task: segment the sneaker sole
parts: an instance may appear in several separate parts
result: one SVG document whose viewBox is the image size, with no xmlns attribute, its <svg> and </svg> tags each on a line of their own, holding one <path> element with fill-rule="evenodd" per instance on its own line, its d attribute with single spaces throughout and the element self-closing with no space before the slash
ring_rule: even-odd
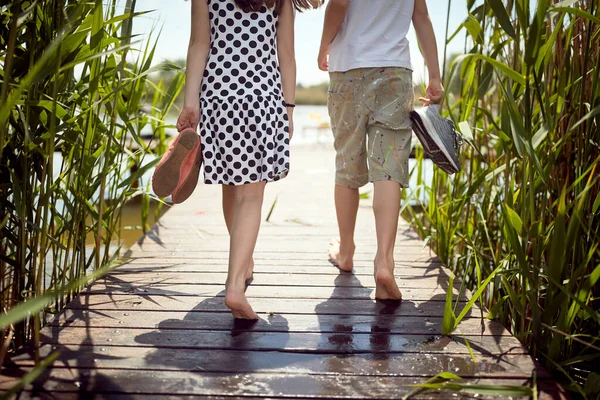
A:
<svg viewBox="0 0 600 400">
<path fill-rule="evenodd" d="M 199 152 L 197 160 L 194 165 L 192 170 L 184 182 L 181 187 L 172 194 L 172 200 L 174 204 L 179 204 L 183 202 L 189 198 L 192 194 L 196 188 L 199 180 L 200 168 L 202 164 L 202 150 L 201 148 L 197 150 Z"/>
<path fill-rule="evenodd" d="M 180 168 L 185 158 L 198 142 L 198 136 L 194 130 L 183 130 L 176 139 L 177 143 L 170 155 L 155 171 L 153 176 L 152 185 L 154 193 L 160 197 L 168 197 L 177 187 L 180 176 Z"/>
<path fill-rule="evenodd" d="M 418 115 L 420 121 L 425 131 L 428 135 L 425 137 L 424 133 L 418 129 L 414 130 L 417 135 L 422 142 L 426 142 L 431 151 L 441 151 L 444 156 L 446 162 L 450 163 L 456 170 L 460 170 L 459 166 L 456 164 L 441 141 L 441 138 L 439 138 L 433 125 L 427 116 L 417 111 L 412 111 Z M 430 146 L 433 144 L 435 146 Z"/>
</svg>

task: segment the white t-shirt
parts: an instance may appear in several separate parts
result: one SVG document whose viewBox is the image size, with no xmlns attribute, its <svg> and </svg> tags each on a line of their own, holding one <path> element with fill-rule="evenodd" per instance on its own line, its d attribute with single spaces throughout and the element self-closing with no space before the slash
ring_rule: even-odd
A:
<svg viewBox="0 0 600 400">
<path fill-rule="evenodd" d="M 352 69 L 374 67 L 402 67 L 412 69 L 408 39 L 406 37 L 411 24 L 414 7 L 414 0 L 350 0 L 348 11 L 340 31 L 331 45 L 329 60 L 329 71 L 334 72 L 344 72 Z"/>
</svg>

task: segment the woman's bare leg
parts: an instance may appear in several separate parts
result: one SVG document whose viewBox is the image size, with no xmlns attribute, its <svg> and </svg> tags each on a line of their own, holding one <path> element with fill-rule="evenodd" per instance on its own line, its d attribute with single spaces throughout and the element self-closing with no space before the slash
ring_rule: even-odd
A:
<svg viewBox="0 0 600 400">
<path fill-rule="evenodd" d="M 234 195 L 235 211 L 230 236 L 230 251 L 228 277 L 226 284 L 226 292 L 225 303 L 231 310 L 234 317 L 242 319 L 258 319 L 257 315 L 252 309 L 245 296 L 245 284 L 248 267 L 252 259 L 260 226 L 264 191 L 266 182 L 237 186 L 233 188 Z"/>
<path fill-rule="evenodd" d="M 222 199 L 223 211 L 224 217 L 229 234 L 231 235 L 232 227 L 234 222 L 235 214 L 235 201 L 234 186 L 228 185 L 222 185 Z M 252 277 L 254 268 L 254 261 L 252 258 L 246 273 L 246 281 Z"/>
</svg>

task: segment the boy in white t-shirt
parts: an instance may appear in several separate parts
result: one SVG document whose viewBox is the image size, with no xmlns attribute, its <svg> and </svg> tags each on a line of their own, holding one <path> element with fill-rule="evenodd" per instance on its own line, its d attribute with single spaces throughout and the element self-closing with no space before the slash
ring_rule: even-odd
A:
<svg viewBox="0 0 600 400">
<path fill-rule="evenodd" d="M 331 79 L 328 104 L 337 152 L 335 199 L 340 238 L 330 244 L 329 255 L 331 261 L 344 271 L 351 271 L 353 267 L 355 225 L 359 202 L 359 188 L 372 181 L 374 185 L 374 208 L 377 236 L 377 253 L 374 261 L 377 299 L 400 300 L 402 295 L 394 279 L 394 251 L 401 199 L 401 189 L 408 186 L 408 159 L 410 154 L 412 133 L 409 114 L 413 107 L 414 92 L 409 47 L 406 35 L 412 21 L 429 71 L 429 84 L 426 97 L 420 100 L 427 105 L 441 102 L 444 91 L 441 81 L 436 41 L 425 0 L 329 0 L 325 16 L 324 28 L 318 62 L 321 70 L 329 70 Z"/>
</svg>

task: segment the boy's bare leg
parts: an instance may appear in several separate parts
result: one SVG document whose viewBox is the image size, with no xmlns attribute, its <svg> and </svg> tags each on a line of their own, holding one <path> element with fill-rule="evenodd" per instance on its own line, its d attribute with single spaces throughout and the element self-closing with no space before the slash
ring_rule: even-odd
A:
<svg viewBox="0 0 600 400">
<path fill-rule="evenodd" d="M 230 238 L 229 268 L 227 277 L 225 303 L 231 310 L 234 317 L 242 319 L 258 319 L 257 315 L 250 306 L 245 295 L 245 283 L 248 266 L 252 259 L 259 231 L 264 193 L 266 182 L 234 186 L 235 215 L 232 226 Z"/>
<path fill-rule="evenodd" d="M 231 235 L 232 227 L 234 222 L 235 214 L 235 207 L 234 186 L 228 185 L 222 185 L 222 201 L 223 211 L 224 217 L 229 234 Z M 255 260 L 251 259 L 248 269 L 246 273 L 246 280 L 250 279 L 252 276 L 254 268 L 254 261 Z"/>
<path fill-rule="evenodd" d="M 353 267 L 353 258 L 355 249 L 354 234 L 359 203 L 359 190 L 355 188 L 348 188 L 337 185 L 335 187 L 335 201 L 338 224 L 340 236 L 339 240 L 335 240 L 330 243 L 329 254 L 331 261 L 344 271 L 352 271 Z"/>
<path fill-rule="evenodd" d="M 374 196 L 373 207 L 376 221 L 377 243 L 377 253 L 374 262 L 374 275 L 376 283 L 376 299 L 384 300 L 389 299 L 398 300 L 403 297 L 394 279 L 394 249 L 397 231 L 401 197 L 401 189 L 398 183 L 391 181 L 376 181 L 374 184 Z"/>
</svg>

